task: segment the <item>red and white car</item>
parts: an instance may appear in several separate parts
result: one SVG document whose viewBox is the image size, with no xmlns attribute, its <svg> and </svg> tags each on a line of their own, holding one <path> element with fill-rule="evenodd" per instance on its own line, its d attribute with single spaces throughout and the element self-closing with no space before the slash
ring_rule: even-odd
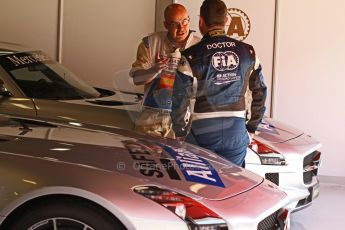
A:
<svg viewBox="0 0 345 230">
<path fill-rule="evenodd" d="M 315 198 L 319 195 L 319 182 L 317 177 L 320 164 L 321 154 L 320 150 L 321 143 L 309 135 L 299 130 L 270 118 L 265 118 L 259 126 L 257 133 L 248 149 L 246 159 L 246 169 L 254 172 L 278 185 L 288 196 L 290 200 L 289 208 L 296 211 L 310 205 Z"/>
</svg>

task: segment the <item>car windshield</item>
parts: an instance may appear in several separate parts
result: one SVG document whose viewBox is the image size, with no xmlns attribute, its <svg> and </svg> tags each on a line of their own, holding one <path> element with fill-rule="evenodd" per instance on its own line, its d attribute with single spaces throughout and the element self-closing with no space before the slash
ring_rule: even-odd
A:
<svg viewBox="0 0 345 230">
<path fill-rule="evenodd" d="M 68 70 L 54 60 L 50 59 L 47 55 L 40 51 L 35 51 L 31 52 L 13 53 L 0 56 L 0 64 L 4 69 L 12 78 L 27 97 L 33 98 L 59 100 L 65 100 L 89 98 L 97 98 L 101 96 L 99 92 L 81 80 Z"/>
</svg>

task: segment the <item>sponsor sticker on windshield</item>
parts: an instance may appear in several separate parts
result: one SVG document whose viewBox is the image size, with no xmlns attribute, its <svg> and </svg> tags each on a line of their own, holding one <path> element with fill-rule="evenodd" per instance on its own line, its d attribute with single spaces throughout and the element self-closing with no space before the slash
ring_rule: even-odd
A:
<svg viewBox="0 0 345 230">
<path fill-rule="evenodd" d="M 42 52 L 40 51 L 32 51 L 34 52 L 29 52 L 15 53 L 7 55 L 0 56 L 0 62 L 3 67 L 8 71 L 10 71 L 16 69 L 32 66 L 42 63 L 52 63 L 53 61 L 52 59 Z"/>
</svg>

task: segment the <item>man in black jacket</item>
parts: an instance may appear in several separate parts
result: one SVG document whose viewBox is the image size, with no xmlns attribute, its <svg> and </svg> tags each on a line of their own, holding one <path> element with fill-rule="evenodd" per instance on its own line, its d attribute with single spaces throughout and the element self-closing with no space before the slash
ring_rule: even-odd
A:
<svg viewBox="0 0 345 230">
<path fill-rule="evenodd" d="M 261 68 L 252 46 L 231 38 L 225 34 L 224 26 L 227 21 L 227 8 L 222 0 L 205 0 L 200 9 L 199 30 L 204 35 L 200 42 L 182 52 L 184 62 L 179 68 L 178 78 L 174 85 L 173 108 L 172 116 L 173 122 L 173 129 L 178 137 L 185 136 L 189 130 L 185 120 L 185 115 L 188 111 L 188 105 L 195 95 L 195 104 L 192 116 L 191 134 L 199 145 L 209 149 L 238 165 L 243 166 L 247 147 L 259 124 L 265 112 L 266 87 L 264 83 Z M 246 125 L 246 100 L 249 95 L 252 99 L 250 106 L 251 116 Z M 193 78 L 198 83 L 194 85 L 194 96 L 193 95 Z"/>
</svg>

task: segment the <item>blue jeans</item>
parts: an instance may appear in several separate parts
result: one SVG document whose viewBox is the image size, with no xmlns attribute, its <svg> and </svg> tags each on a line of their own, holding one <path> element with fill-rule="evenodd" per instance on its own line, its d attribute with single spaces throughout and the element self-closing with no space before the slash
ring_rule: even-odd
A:
<svg viewBox="0 0 345 230">
<path fill-rule="evenodd" d="M 233 117 L 221 117 L 219 118 L 212 118 L 196 120 L 192 122 L 192 129 L 189 135 L 187 136 L 186 141 L 190 143 L 195 144 L 208 149 L 214 152 L 235 164 L 244 167 L 244 161 L 246 154 L 246 150 L 249 143 L 249 138 L 245 123 L 245 119 L 241 118 Z"/>
</svg>

